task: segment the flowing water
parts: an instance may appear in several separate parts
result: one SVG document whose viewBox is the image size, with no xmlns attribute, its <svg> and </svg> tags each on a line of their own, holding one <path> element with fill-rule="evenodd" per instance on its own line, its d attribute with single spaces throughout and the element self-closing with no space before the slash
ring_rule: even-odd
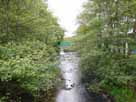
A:
<svg viewBox="0 0 136 102">
<path fill-rule="evenodd" d="M 72 52 L 66 52 L 66 53 L 62 50 L 60 53 L 60 66 L 61 72 L 64 82 L 64 84 L 62 88 L 61 87 L 56 98 L 56 102 L 86 102 L 85 98 L 86 92 L 84 88 L 81 84 L 80 82 L 81 74 L 79 68 L 79 58 L 77 54 L 78 53 Z"/>
</svg>

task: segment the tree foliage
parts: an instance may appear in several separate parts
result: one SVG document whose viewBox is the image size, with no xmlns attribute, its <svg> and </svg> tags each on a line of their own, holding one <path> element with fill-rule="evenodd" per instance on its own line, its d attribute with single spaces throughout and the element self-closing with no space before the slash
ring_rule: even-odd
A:
<svg viewBox="0 0 136 102">
<path fill-rule="evenodd" d="M 136 62 L 135 63 L 136 58 L 134 53 L 131 52 L 135 51 L 136 46 L 134 45 L 136 44 L 135 39 L 135 34 L 136 34 L 134 30 L 135 28 L 134 26 L 136 22 L 136 15 L 134 12 L 136 9 L 136 1 L 134 0 L 91 0 L 93 1 L 89 1 L 84 5 L 84 9 L 83 12 L 79 15 L 78 20 L 80 24 L 79 28 L 77 30 L 77 49 L 78 49 L 81 56 L 81 66 L 83 74 L 83 81 L 88 89 L 93 90 L 100 92 L 103 90 L 107 92 L 109 94 L 117 88 L 121 88 L 121 92 L 124 90 L 124 94 L 126 92 L 123 88 L 127 88 L 131 90 L 131 94 L 135 92 L 136 80 L 136 66 L 135 68 Z M 110 95 L 115 96 L 116 100 L 118 102 L 129 102 L 129 94 L 125 101 L 121 101 L 120 100 L 119 98 L 123 98 L 121 99 L 124 100 L 125 97 L 118 97 L 117 98 L 116 95 L 121 95 L 119 94 L 115 92 L 115 93 Z M 110 92 L 108 89 L 110 86 Z M 133 101 L 130 101 L 134 102 L 135 98 L 134 100 L 132 99 Z"/>
<path fill-rule="evenodd" d="M 58 55 L 59 48 L 55 45 L 55 43 L 62 40 L 63 36 L 63 29 L 58 25 L 57 20 L 48 9 L 46 2 L 43 2 L 43 0 L 0 0 L 0 86 L 1 84 L 0 93 L 0 97 L 2 102 L 12 102 L 10 101 L 19 102 L 32 102 L 42 100 L 41 102 L 45 101 L 44 100 L 40 98 L 46 97 L 46 99 L 47 99 L 48 94 L 52 94 L 48 91 L 54 89 L 58 81 L 58 80 L 55 79 L 58 77 L 59 71 L 58 73 L 56 58 Z M 30 95 L 33 100 L 24 100 L 27 98 L 31 98 L 29 97 Z M 24 95 L 29 96 L 25 98 L 26 97 Z"/>
</svg>

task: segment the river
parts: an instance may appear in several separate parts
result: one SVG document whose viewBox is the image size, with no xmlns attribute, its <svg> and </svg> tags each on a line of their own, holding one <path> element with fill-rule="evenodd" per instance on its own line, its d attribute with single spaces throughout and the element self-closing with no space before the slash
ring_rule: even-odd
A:
<svg viewBox="0 0 136 102">
<path fill-rule="evenodd" d="M 80 82 L 81 74 L 79 68 L 79 60 L 80 60 L 77 53 L 75 52 L 64 52 L 63 49 L 60 53 L 60 66 L 61 72 L 64 82 L 64 83 L 63 87 L 60 88 L 56 97 L 56 102 L 86 102 L 86 98 L 85 97 L 87 93 L 86 92 L 84 88 Z"/>
</svg>

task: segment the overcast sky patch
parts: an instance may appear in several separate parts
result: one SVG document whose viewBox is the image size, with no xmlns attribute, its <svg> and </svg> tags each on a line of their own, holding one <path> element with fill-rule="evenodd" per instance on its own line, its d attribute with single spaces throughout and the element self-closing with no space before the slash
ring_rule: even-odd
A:
<svg viewBox="0 0 136 102">
<path fill-rule="evenodd" d="M 53 12 L 54 15 L 58 17 L 59 21 L 59 24 L 65 29 L 66 29 L 67 32 L 64 34 L 67 36 L 72 36 L 78 25 L 77 26 L 76 18 L 78 14 L 79 14 L 82 9 L 82 7 L 83 3 L 87 0 L 48 0 L 49 9 Z"/>
</svg>

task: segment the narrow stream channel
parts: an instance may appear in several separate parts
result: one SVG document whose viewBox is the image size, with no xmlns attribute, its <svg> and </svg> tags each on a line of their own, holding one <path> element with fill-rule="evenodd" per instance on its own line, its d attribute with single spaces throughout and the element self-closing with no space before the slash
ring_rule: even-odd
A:
<svg viewBox="0 0 136 102">
<path fill-rule="evenodd" d="M 61 51 L 60 54 L 60 67 L 63 79 L 64 79 L 64 84 L 62 88 L 61 87 L 56 97 L 56 102 L 86 102 L 85 98 L 86 92 L 83 86 L 81 85 L 80 80 L 81 76 L 80 71 L 78 66 L 79 64 L 79 58 L 77 54 L 78 53 L 72 52 L 67 52 Z"/>
</svg>

